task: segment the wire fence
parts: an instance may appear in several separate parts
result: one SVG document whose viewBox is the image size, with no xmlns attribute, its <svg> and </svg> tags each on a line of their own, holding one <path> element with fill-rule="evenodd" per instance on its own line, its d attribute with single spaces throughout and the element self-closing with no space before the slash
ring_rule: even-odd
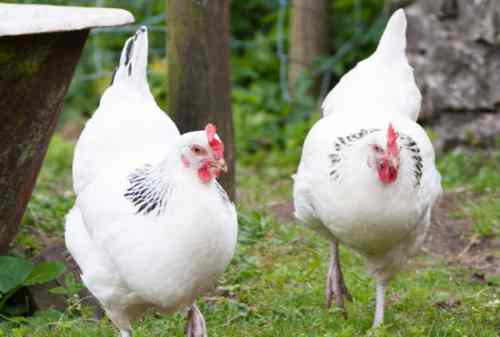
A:
<svg viewBox="0 0 500 337">
<path fill-rule="evenodd" d="M 100 39 L 108 39 L 112 36 L 116 36 L 121 43 L 141 26 L 146 24 L 150 33 L 150 41 L 156 41 L 156 43 L 150 43 L 150 54 L 154 57 L 164 57 L 166 53 L 165 43 L 166 39 L 165 10 L 163 6 L 153 6 L 159 2 L 154 0 L 134 1 L 75 0 L 70 3 L 74 5 L 104 7 L 112 5 L 127 9 L 134 13 L 141 13 L 142 19 L 133 24 L 121 27 L 92 29 L 84 56 L 87 60 L 85 67 L 79 67 L 75 76 L 74 87 L 83 82 L 95 81 L 112 75 L 115 66 L 119 60 L 120 48 L 107 49 L 100 43 Z M 362 22 L 363 0 L 354 0 L 352 16 L 355 30 L 351 38 L 344 42 L 329 59 L 316 69 L 311 69 L 311 74 L 321 77 L 319 101 L 320 103 L 331 88 L 333 78 L 332 70 L 338 61 L 354 48 L 365 41 L 367 37 L 373 34 L 385 18 L 383 13 L 368 27 Z M 276 2 L 277 8 L 277 20 L 275 50 L 275 55 L 279 62 L 279 80 L 282 99 L 286 101 L 290 100 L 289 86 L 287 77 L 288 71 L 289 55 L 286 49 L 288 37 L 286 33 L 286 17 L 291 5 L 291 0 L 270 0 Z M 230 47 L 233 49 L 252 48 L 256 47 L 253 41 L 238 40 L 231 36 Z M 301 10 L 309 10 L 307 7 Z"/>
</svg>

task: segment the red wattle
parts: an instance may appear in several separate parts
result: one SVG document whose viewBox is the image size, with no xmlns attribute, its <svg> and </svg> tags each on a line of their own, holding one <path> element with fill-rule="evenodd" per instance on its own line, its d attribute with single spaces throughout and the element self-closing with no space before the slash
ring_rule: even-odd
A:
<svg viewBox="0 0 500 337">
<path fill-rule="evenodd" d="M 212 177 L 213 177 L 210 171 L 210 168 L 208 163 L 204 163 L 198 170 L 198 176 L 203 183 L 207 183 L 211 181 Z"/>
<path fill-rule="evenodd" d="M 398 170 L 394 167 L 390 165 L 387 161 L 384 161 L 379 167 L 377 171 L 378 173 L 379 178 L 383 184 L 388 184 L 392 183 L 397 179 L 398 175 Z"/>
</svg>

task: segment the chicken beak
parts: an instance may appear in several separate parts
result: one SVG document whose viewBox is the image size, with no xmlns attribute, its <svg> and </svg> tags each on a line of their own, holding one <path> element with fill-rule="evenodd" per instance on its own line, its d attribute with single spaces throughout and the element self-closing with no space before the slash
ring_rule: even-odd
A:
<svg viewBox="0 0 500 337">
<path fill-rule="evenodd" d="M 397 170 L 398 168 L 399 170 L 399 158 L 395 157 L 392 157 L 390 161 L 390 163 L 393 165 L 391 166 Z"/>
<path fill-rule="evenodd" d="M 220 171 L 226 172 L 228 171 L 228 167 L 224 158 L 220 158 L 220 159 L 212 161 L 210 166 Z"/>
<path fill-rule="evenodd" d="M 217 161 L 217 165 L 220 170 L 224 172 L 228 172 L 228 167 L 226 161 L 225 162 L 224 158 L 222 158 Z"/>
</svg>

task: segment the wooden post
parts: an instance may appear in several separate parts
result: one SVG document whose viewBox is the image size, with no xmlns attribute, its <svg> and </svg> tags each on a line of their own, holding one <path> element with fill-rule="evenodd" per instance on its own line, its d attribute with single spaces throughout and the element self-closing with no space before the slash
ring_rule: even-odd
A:
<svg viewBox="0 0 500 337">
<path fill-rule="evenodd" d="M 203 129 L 208 122 L 214 123 L 217 127 L 217 132 L 225 144 L 225 155 L 229 168 L 229 172 L 221 176 L 221 183 L 233 201 L 235 197 L 235 164 L 234 131 L 230 100 L 229 38 L 229 0 L 167 0 L 167 44 L 168 66 L 168 98 L 169 112 L 175 121 L 181 132 Z"/>
<path fill-rule="evenodd" d="M 301 74 L 311 70 L 312 63 L 320 56 L 324 56 L 328 54 L 328 29 L 329 25 L 328 0 L 292 0 L 292 6 L 290 32 L 290 52 L 289 81 L 290 91 L 293 95 L 293 90 Z M 319 82 L 320 78 L 315 78 L 315 83 L 310 93 L 317 94 L 320 88 Z"/>
</svg>

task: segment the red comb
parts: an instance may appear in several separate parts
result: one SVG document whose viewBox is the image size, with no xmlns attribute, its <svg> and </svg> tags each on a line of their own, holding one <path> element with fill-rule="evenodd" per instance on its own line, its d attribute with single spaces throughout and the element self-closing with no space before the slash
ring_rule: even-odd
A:
<svg viewBox="0 0 500 337">
<path fill-rule="evenodd" d="M 216 126 L 210 123 L 205 127 L 205 129 L 207 136 L 208 142 L 214 154 L 215 158 L 215 159 L 219 159 L 223 158 L 224 150 L 224 146 L 222 142 L 218 139 L 215 137 L 216 133 Z"/>
<path fill-rule="evenodd" d="M 389 123 L 389 126 L 387 132 L 387 150 L 389 154 L 396 155 L 398 154 L 399 150 L 396 142 L 398 137 L 399 137 L 392 124 L 393 123 Z"/>
</svg>

